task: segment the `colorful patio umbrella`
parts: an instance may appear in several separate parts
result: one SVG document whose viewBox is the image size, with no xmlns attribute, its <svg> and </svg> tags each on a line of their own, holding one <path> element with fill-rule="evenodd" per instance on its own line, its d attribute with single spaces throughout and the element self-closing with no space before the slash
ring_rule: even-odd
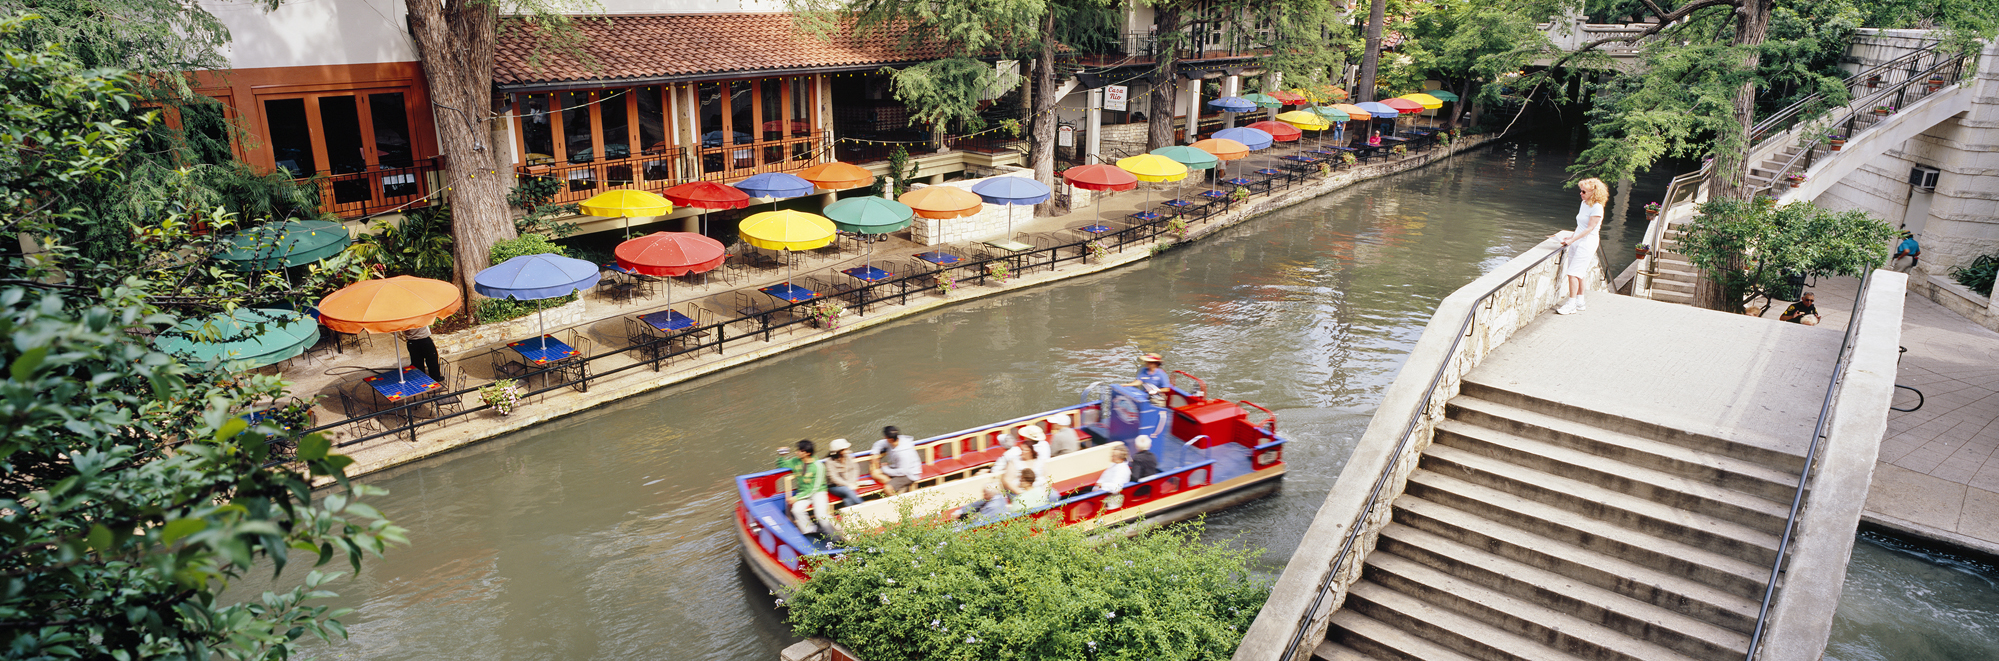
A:
<svg viewBox="0 0 1999 661">
<path fill-rule="evenodd" d="M 1452 102 L 1459 101 L 1460 97 L 1454 93 L 1439 89 L 1437 90 L 1427 90 L 1423 93 L 1444 102 Z"/>
<path fill-rule="evenodd" d="M 320 339 L 319 324 L 306 313 L 292 310 L 238 308 L 231 311 L 182 321 L 162 333 L 153 343 L 160 351 L 179 356 L 190 362 L 218 361 L 234 369 L 249 369 L 274 364 L 299 355 Z"/>
<path fill-rule="evenodd" d="M 438 318 L 458 311 L 462 305 L 460 290 L 451 283 L 405 275 L 358 282 L 329 294 L 318 306 L 321 324 L 338 332 L 353 333 L 371 332 L 386 333 L 407 330 L 427 326 Z M 396 363 L 400 366 L 400 348 L 398 344 Z M 402 380 L 402 370 L 397 369 L 397 380 Z"/>
<path fill-rule="evenodd" d="M 1118 167 L 1132 173 L 1140 181 L 1149 182 L 1182 181 L 1190 171 L 1186 166 L 1165 156 L 1148 153 L 1121 159 L 1117 162 Z M 1146 190 L 1146 201 L 1141 210 L 1149 207 L 1150 191 L 1149 186 Z"/>
<path fill-rule="evenodd" d="M 1414 93 L 1404 95 L 1398 98 L 1409 100 L 1417 103 L 1427 110 L 1433 110 L 1440 109 L 1443 104 L 1443 100 L 1427 93 Z"/>
<path fill-rule="evenodd" d="M 1262 108 L 1277 108 L 1283 105 L 1282 101 L 1270 95 L 1258 93 L 1253 93 L 1242 96 L 1242 98 Z"/>
<path fill-rule="evenodd" d="M 706 272 L 718 267 L 726 260 L 725 247 L 721 242 L 700 234 L 684 232 L 658 232 L 623 242 L 613 250 L 619 267 L 639 274 L 667 278 L 669 311 L 673 300 L 673 277 Z"/>
<path fill-rule="evenodd" d="M 820 189 L 838 191 L 868 186 L 874 182 L 875 177 L 871 171 L 849 163 L 834 161 L 809 167 L 796 173 L 800 178 L 812 183 Z"/>
<path fill-rule="evenodd" d="M 776 210 L 753 215 L 743 220 L 739 228 L 739 235 L 747 243 L 764 249 L 790 251 L 816 249 L 830 244 L 836 236 L 837 229 L 830 220 L 818 215 L 792 210 Z M 791 281 L 791 261 L 787 256 L 787 286 Z"/>
<path fill-rule="evenodd" d="M 1276 121 L 1284 123 L 1300 130 L 1309 130 L 1320 131 L 1329 127 L 1329 123 L 1325 118 L 1314 112 L 1300 110 L 1281 113 L 1276 117 Z"/>
<path fill-rule="evenodd" d="M 1347 99 L 1348 93 L 1335 85 L 1327 84 L 1310 88 L 1297 88 L 1292 91 L 1304 96 L 1311 101 L 1321 103 L 1327 101 L 1335 101 Z"/>
<path fill-rule="evenodd" d="M 1303 105 L 1309 102 L 1304 95 L 1298 93 L 1286 91 L 1278 91 L 1270 94 L 1271 97 L 1276 99 L 1284 105 Z"/>
<path fill-rule="evenodd" d="M 1379 102 L 1362 102 L 1354 105 L 1364 113 L 1368 114 L 1377 119 L 1391 119 L 1401 116 L 1401 111 L 1397 109 Z"/>
<path fill-rule="evenodd" d="M 539 301 L 562 297 L 596 285 L 602 276 L 599 267 L 591 262 L 550 253 L 517 256 L 482 270 L 474 276 L 474 291 L 490 298 L 537 301 L 537 318 L 542 330 L 535 340 L 544 348 L 547 335 L 545 321 Z"/>
<path fill-rule="evenodd" d="M 1308 110 L 1329 122 L 1346 122 L 1352 119 L 1349 113 L 1332 106 L 1319 106 Z"/>
<path fill-rule="evenodd" d="M 1218 166 L 1219 160 L 1215 155 L 1203 150 L 1190 146 L 1168 146 L 1151 151 L 1150 154 L 1168 157 L 1192 170 L 1209 170 Z M 1176 199 L 1179 190 L 1176 184 Z"/>
<path fill-rule="evenodd" d="M 732 185 L 751 197 L 780 199 L 798 197 L 811 194 L 815 188 L 814 184 L 796 175 L 785 173 L 765 173 L 754 175 Z"/>
<path fill-rule="evenodd" d="M 709 210 L 742 209 L 749 205 L 749 194 L 730 186 L 707 181 L 697 181 L 671 187 L 664 191 L 664 196 L 676 205 Z M 700 215 L 702 225 L 701 230 L 705 234 L 705 210 Z"/>
<path fill-rule="evenodd" d="M 1239 143 L 1253 151 L 1265 149 L 1271 145 L 1273 138 L 1271 134 L 1254 128 L 1239 127 L 1216 132 L 1212 137 L 1216 139 L 1224 139 Z"/>
<path fill-rule="evenodd" d="M 1302 136 L 1302 132 L 1297 128 L 1287 123 L 1276 121 L 1264 121 L 1251 124 L 1245 128 L 1266 132 L 1274 141 L 1283 142 L 1297 141 Z"/>
<path fill-rule="evenodd" d="M 875 196 L 860 196 L 838 201 L 824 208 L 823 213 L 835 226 L 838 230 L 869 235 L 880 235 L 901 230 L 913 224 L 914 210 L 905 204 Z M 863 268 L 871 269 L 871 256 L 874 242 L 870 240 L 868 256 Z"/>
<path fill-rule="evenodd" d="M 983 202 L 979 196 L 963 189 L 944 185 L 934 185 L 903 194 L 897 200 L 912 208 L 917 216 L 929 219 L 946 219 L 966 217 L 978 213 L 982 208 Z"/>
<path fill-rule="evenodd" d="M 1137 186 L 1138 179 L 1128 171 L 1114 166 L 1102 164 L 1091 164 L 1071 168 L 1061 173 L 1066 184 L 1086 190 L 1101 192 L 1131 190 Z M 1101 209 L 1102 196 L 1096 196 L 1096 205 L 1100 223 L 1102 222 Z"/>
<path fill-rule="evenodd" d="M 1052 195 L 1051 189 L 1035 180 L 1023 177 L 992 177 L 974 185 L 971 190 L 982 199 L 983 203 L 1004 205 L 1008 206 L 1008 219 L 1007 238 L 1011 238 L 1011 228 L 1013 207 L 1023 205 L 1032 205 L 1046 202 Z"/>
<path fill-rule="evenodd" d="M 1232 139 L 1220 138 L 1211 138 L 1193 143 L 1190 147 L 1201 150 L 1212 155 L 1221 161 L 1233 161 L 1247 157 L 1251 150 L 1243 144 Z"/>
<path fill-rule="evenodd" d="M 579 204 L 579 209 L 583 214 L 598 217 L 626 219 L 625 229 L 629 238 L 630 218 L 649 218 L 667 215 L 673 211 L 673 204 L 665 198 L 647 191 L 633 190 L 611 190 L 595 195 Z"/>
<path fill-rule="evenodd" d="M 1371 112 L 1357 105 L 1351 104 L 1333 104 L 1331 107 L 1347 114 L 1353 120 L 1366 120 L 1373 116 Z"/>
<path fill-rule="evenodd" d="M 1398 97 L 1384 100 L 1380 103 L 1396 110 L 1402 114 L 1408 114 L 1419 113 L 1425 110 L 1422 104 L 1412 100 Z"/>
<path fill-rule="evenodd" d="M 1209 106 L 1227 112 L 1237 113 L 1255 110 L 1258 106 L 1253 102 L 1241 97 L 1221 97 L 1207 102 Z"/>
<path fill-rule="evenodd" d="M 331 221 L 284 221 L 266 224 L 238 232 L 227 239 L 230 247 L 216 256 L 238 271 L 267 271 L 308 264 L 338 253 L 352 242 L 349 233 L 340 223 Z"/>
</svg>

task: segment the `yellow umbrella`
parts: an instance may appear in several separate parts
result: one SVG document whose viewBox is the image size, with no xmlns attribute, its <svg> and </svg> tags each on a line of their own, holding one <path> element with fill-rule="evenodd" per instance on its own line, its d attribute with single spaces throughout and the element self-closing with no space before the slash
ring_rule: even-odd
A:
<svg viewBox="0 0 1999 661">
<path fill-rule="evenodd" d="M 1425 110 L 1436 110 L 1441 108 L 1443 104 L 1442 100 L 1429 94 L 1419 93 L 1413 93 L 1398 97 L 1419 103 Z"/>
<path fill-rule="evenodd" d="M 792 210 L 778 210 L 755 214 L 741 221 L 738 234 L 746 242 L 759 248 L 790 251 L 816 249 L 830 244 L 836 235 L 837 229 L 831 221 L 819 215 Z M 790 281 L 790 261 L 787 256 L 787 285 Z"/>
<path fill-rule="evenodd" d="M 1183 164 L 1168 157 L 1155 154 L 1141 154 L 1141 155 L 1120 159 L 1117 163 L 1118 168 L 1128 171 L 1141 181 L 1147 182 L 1181 181 L 1187 176 L 1189 169 Z M 1149 206 L 1149 188 L 1147 188 L 1146 205 Z"/>
<path fill-rule="evenodd" d="M 1302 130 L 1308 130 L 1319 131 L 1327 128 L 1331 125 L 1322 117 L 1315 113 L 1304 111 L 1290 111 L 1277 115 L 1276 120 L 1293 126 Z"/>
<path fill-rule="evenodd" d="M 584 214 L 597 217 L 616 218 L 626 218 L 626 229 L 629 236 L 629 219 L 664 216 L 672 212 L 673 206 L 669 200 L 651 192 L 636 190 L 612 190 L 595 195 L 579 204 L 580 211 Z"/>
</svg>

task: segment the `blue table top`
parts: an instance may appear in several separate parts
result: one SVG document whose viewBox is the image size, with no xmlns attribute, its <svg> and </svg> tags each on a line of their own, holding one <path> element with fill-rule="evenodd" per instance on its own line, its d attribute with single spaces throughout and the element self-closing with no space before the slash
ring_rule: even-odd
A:
<svg viewBox="0 0 1999 661">
<path fill-rule="evenodd" d="M 1140 212 L 1129 215 L 1129 217 L 1135 219 L 1147 221 L 1158 220 L 1164 217 L 1159 214 L 1150 212 Z"/>
<path fill-rule="evenodd" d="M 442 388 L 432 377 L 412 366 L 403 367 L 399 375 L 380 375 L 368 377 L 363 380 L 391 403 L 411 396 Z"/>
<path fill-rule="evenodd" d="M 1228 197 L 1230 193 L 1218 190 L 1208 190 L 1196 194 L 1200 197 L 1211 199 L 1220 199 Z"/>
<path fill-rule="evenodd" d="M 758 291 L 789 302 L 799 302 L 816 298 L 816 293 L 788 282 L 761 288 Z"/>
<path fill-rule="evenodd" d="M 890 273 L 884 270 L 870 266 L 862 266 L 842 270 L 841 272 L 857 279 L 867 282 L 873 282 L 886 279 L 892 276 Z"/>
<path fill-rule="evenodd" d="M 1195 203 L 1189 201 L 1176 199 L 1163 202 L 1165 206 L 1176 208 L 1182 208 L 1195 206 Z"/>
<path fill-rule="evenodd" d="M 1109 232 L 1114 229 L 1106 225 L 1098 224 L 1082 226 L 1079 230 L 1093 234 L 1099 234 Z"/>
<path fill-rule="evenodd" d="M 604 264 L 606 269 L 620 273 L 631 275 L 637 275 L 636 271 L 623 267 L 615 262 Z"/>
<path fill-rule="evenodd" d="M 914 255 L 919 259 L 936 264 L 943 265 L 956 263 L 960 261 L 960 257 L 939 251 L 932 251 Z"/>
<path fill-rule="evenodd" d="M 1283 160 L 1298 162 L 1312 163 L 1322 160 L 1311 156 L 1300 155 L 1292 155 L 1283 157 Z"/>
<path fill-rule="evenodd" d="M 544 365 L 554 362 L 559 362 L 580 355 L 580 353 L 565 343 L 550 336 L 545 335 L 540 337 L 511 343 L 508 346 L 534 365 Z"/>
<path fill-rule="evenodd" d="M 1269 168 L 1265 168 L 1254 171 L 1258 174 L 1269 176 L 1277 176 L 1285 174 L 1283 171 Z"/>
<path fill-rule="evenodd" d="M 1222 180 L 1222 183 L 1225 183 L 1240 186 L 1245 186 L 1254 183 L 1253 181 L 1247 178 L 1237 177 L 1238 178 L 1233 178 Z"/>
<path fill-rule="evenodd" d="M 675 310 L 669 309 L 662 311 L 639 316 L 641 321 L 661 331 L 675 331 L 687 328 L 695 325 L 695 320 Z"/>
</svg>

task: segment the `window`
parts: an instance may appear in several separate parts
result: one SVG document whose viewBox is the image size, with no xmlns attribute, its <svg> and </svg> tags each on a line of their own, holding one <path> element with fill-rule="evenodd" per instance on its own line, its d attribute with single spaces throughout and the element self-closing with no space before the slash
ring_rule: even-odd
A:
<svg viewBox="0 0 1999 661">
<path fill-rule="evenodd" d="M 595 160 L 597 153 L 595 149 L 593 111 L 590 92 L 565 92 L 560 95 L 562 128 L 564 137 L 564 154 L 570 163 L 583 163 Z"/>
<path fill-rule="evenodd" d="M 554 130 L 551 113 L 552 94 L 527 94 L 519 96 L 519 124 L 522 135 L 522 143 L 525 153 L 523 161 L 530 165 L 545 164 L 553 161 L 554 148 L 553 143 Z"/>
<path fill-rule="evenodd" d="M 276 167 L 286 170 L 293 178 L 302 178 L 318 173 L 312 149 L 311 128 L 307 119 L 305 105 L 306 99 L 294 99 L 265 100 L 265 115 Z"/>
<path fill-rule="evenodd" d="M 689 88 L 664 85 L 515 95 L 520 162 L 529 169 L 523 174 L 560 179 L 572 194 L 618 185 L 668 183 L 697 172 L 727 178 L 785 169 L 793 162 L 809 162 L 818 150 L 812 142 L 815 109 L 814 80 L 808 76 L 693 83 L 693 108 L 674 101 Z M 679 144 L 675 134 L 684 127 L 695 139 L 694 144 Z"/>
<path fill-rule="evenodd" d="M 332 92 L 262 96 L 265 134 L 276 166 L 298 179 L 319 176 L 321 203 L 335 210 L 360 211 L 393 203 L 389 199 L 422 196 L 422 183 L 414 169 L 418 157 L 410 120 L 409 95 L 402 91 L 345 90 Z"/>
</svg>

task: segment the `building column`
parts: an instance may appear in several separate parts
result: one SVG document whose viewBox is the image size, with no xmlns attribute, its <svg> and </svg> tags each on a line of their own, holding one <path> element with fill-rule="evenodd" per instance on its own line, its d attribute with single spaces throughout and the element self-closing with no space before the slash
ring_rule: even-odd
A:
<svg viewBox="0 0 1999 661">
<path fill-rule="evenodd" d="M 1104 162 L 1100 152 L 1102 119 L 1103 90 L 1101 88 L 1086 91 L 1086 131 L 1085 150 L 1078 160 L 1084 165 Z"/>
<path fill-rule="evenodd" d="M 1200 94 L 1202 80 L 1198 79 L 1180 81 L 1180 93 L 1187 99 L 1185 133 L 1186 141 L 1191 144 L 1196 138 L 1198 127 L 1201 103 Z"/>
<path fill-rule="evenodd" d="M 1241 75 L 1229 75 L 1223 79 L 1221 96 L 1228 97 L 1236 97 L 1240 96 Z M 1225 112 L 1225 128 L 1235 128 L 1236 113 Z"/>
<path fill-rule="evenodd" d="M 1983 255 L 1999 252 L 1999 217 L 1994 217 L 1993 191 L 1999 191 L 1999 148 L 1992 147 L 1999 144 L 1999 70 L 1982 66 L 1976 77 L 1964 83 L 1969 87 L 1956 93 L 1971 95 L 1970 111 L 1939 124 L 1909 143 L 1932 155 L 1939 175 L 1919 241 L 1923 250 L 1920 271 L 1925 275 L 1942 275 Z M 1983 48 L 1983 61 L 1999 61 L 1999 42 L 1988 42 Z M 1999 314 L 1999 306 L 1988 301 L 1988 313 Z M 1993 292 L 1975 292 L 1990 297 Z"/>
<path fill-rule="evenodd" d="M 1278 90 L 1278 86 L 1281 80 L 1278 74 L 1274 72 L 1267 72 L 1264 76 L 1263 94 L 1268 95 Z M 1274 121 L 1279 109 L 1277 108 L 1272 108 L 1265 111 L 1265 121 Z"/>
</svg>

